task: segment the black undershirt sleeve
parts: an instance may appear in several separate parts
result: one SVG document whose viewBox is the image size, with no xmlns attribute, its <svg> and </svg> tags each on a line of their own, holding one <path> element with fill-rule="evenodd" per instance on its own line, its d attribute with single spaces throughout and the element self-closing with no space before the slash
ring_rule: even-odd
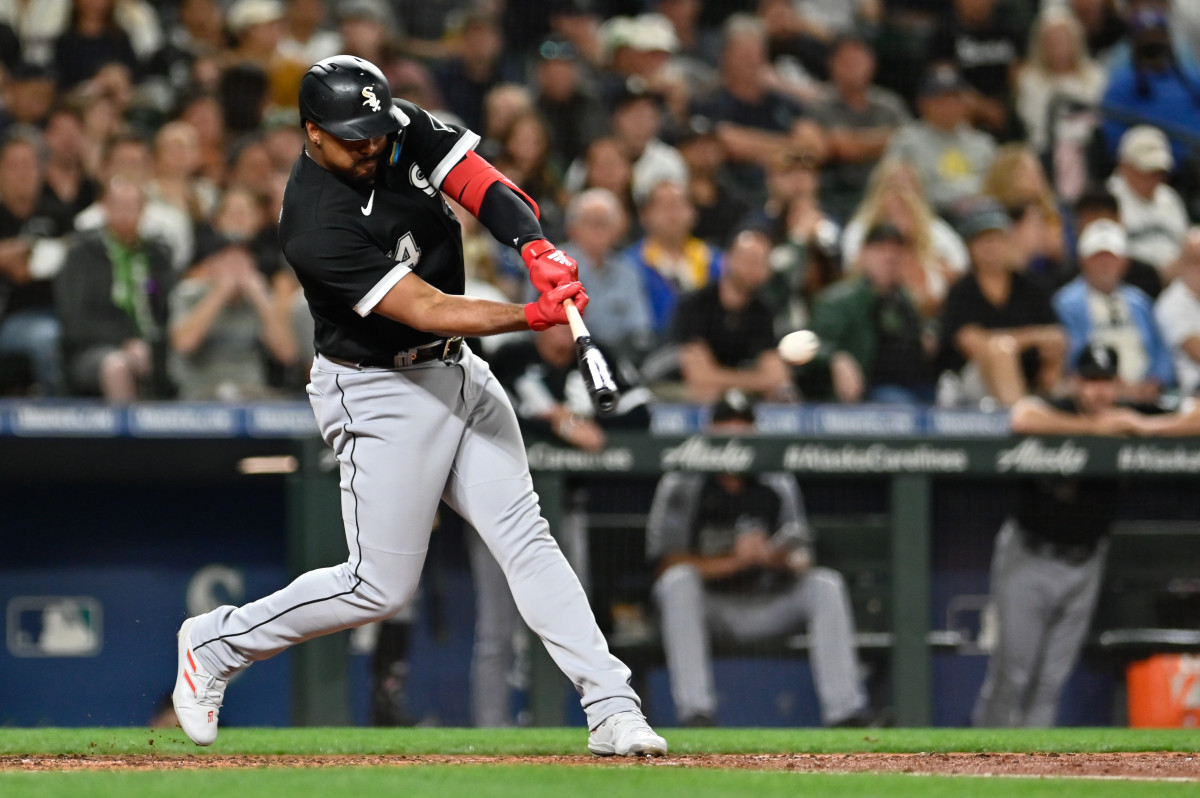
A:
<svg viewBox="0 0 1200 798">
<path fill-rule="evenodd" d="M 530 205 L 519 195 L 501 182 L 497 182 L 489 187 L 480 206 L 478 219 L 492 234 L 498 241 L 519 251 L 522 246 L 531 241 L 545 238 L 539 221 Z"/>
</svg>

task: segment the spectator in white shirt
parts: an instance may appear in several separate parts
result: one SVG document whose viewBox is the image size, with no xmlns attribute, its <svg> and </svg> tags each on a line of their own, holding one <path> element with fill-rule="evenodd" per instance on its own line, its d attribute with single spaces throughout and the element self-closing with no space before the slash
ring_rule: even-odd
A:
<svg viewBox="0 0 1200 798">
<path fill-rule="evenodd" d="M 309 64 L 342 52 L 342 40 L 339 33 L 328 28 L 328 10 L 325 0 L 287 0 L 287 13 L 285 17 L 285 33 L 278 46 L 279 52 L 291 60 Z M 340 3 L 339 12 L 345 6 L 350 3 Z"/>
<path fill-rule="evenodd" d="M 1167 184 L 1167 179 L 1175 164 L 1167 137 L 1159 129 L 1141 124 L 1129 129 L 1121 138 L 1118 150 L 1118 166 L 1106 185 L 1118 201 L 1121 221 L 1128 234 L 1128 258 L 1154 266 L 1165 284 L 1169 279 L 1168 268 L 1179 256 L 1182 241 L 1189 224 L 1184 204 L 1177 192 Z"/>
<path fill-rule="evenodd" d="M 1105 70 L 1089 54 L 1082 24 L 1069 7 L 1052 5 L 1044 8 L 1031 28 L 1028 60 L 1017 72 L 1017 109 L 1027 130 L 1030 143 L 1039 153 L 1045 153 L 1054 142 L 1050 142 L 1050 116 L 1056 101 L 1069 100 L 1085 105 L 1093 105 L 1099 102 L 1107 83 Z"/>
<path fill-rule="evenodd" d="M 1184 240 L 1181 254 L 1175 265 L 1178 276 L 1159 297 L 1154 310 L 1156 320 L 1173 355 L 1178 383 L 1183 394 L 1196 394 L 1200 389 L 1200 225 L 1189 230 Z"/>
</svg>

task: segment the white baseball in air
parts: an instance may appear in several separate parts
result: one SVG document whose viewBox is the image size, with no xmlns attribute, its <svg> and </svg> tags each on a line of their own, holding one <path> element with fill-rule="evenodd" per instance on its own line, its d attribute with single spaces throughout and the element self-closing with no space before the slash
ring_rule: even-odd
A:
<svg viewBox="0 0 1200 798">
<path fill-rule="evenodd" d="M 808 362 L 815 356 L 819 348 L 820 341 L 817 335 L 809 330 L 798 330 L 783 336 L 778 345 L 778 352 L 785 361 L 793 365 L 800 365 Z"/>
</svg>

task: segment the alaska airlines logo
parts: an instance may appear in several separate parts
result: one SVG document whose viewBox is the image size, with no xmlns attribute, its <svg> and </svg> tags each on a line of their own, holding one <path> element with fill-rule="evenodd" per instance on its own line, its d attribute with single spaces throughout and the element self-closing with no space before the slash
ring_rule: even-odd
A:
<svg viewBox="0 0 1200 798">
<path fill-rule="evenodd" d="M 1089 459 L 1089 451 L 1070 440 L 1066 440 L 1057 446 L 1049 446 L 1034 438 L 1027 438 L 1014 448 L 1001 450 L 996 457 L 996 466 L 999 473 L 1013 472 L 1022 473 L 1060 474 L 1066 476 L 1078 474 L 1084 470 Z"/>
<path fill-rule="evenodd" d="M 706 471 L 741 472 L 747 470 L 755 461 L 755 449 L 731 439 L 723 445 L 714 444 L 701 436 L 694 436 L 678 446 L 665 449 L 661 454 L 661 468 L 666 469 L 676 469 Z"/>
<path fill-rule="evenodd" d="M 373 112 L 378 112 L 381 108 L 381 103 L 376 97 L 374 87 L 368 86 L 363 88 L 361 92 L 362 96 L 366 98 L 362 104 L 369 106 Z"/>
</svg>

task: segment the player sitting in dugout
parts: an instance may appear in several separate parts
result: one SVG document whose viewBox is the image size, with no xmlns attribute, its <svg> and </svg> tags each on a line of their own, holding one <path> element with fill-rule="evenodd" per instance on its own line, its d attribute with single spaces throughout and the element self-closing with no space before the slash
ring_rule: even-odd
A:
<svg viewBox="0 0 1200 798">
<path fill-rule="evenodd" d="M 774 640 L 804 628 L 810 636 L 813 680 L 823 723 L 828 726 L 867 726 L 874 720 L 859 672 L 853 613 L 844 580 L 839 572 L 813 564 L 813 536 L 794 475 L 784 472 L 766 474 L 673 472 L 663 476 L 656 489 L 647 526 L 647 559 L 658 571 L 652 591 L 660 612 L 663 643 L 677 717 L 683 726 L 712 726 L 718 721 L 718 693 L 712 665 L 713 639 L 744 643 Z M 713 407 L 710 434 L 735 435 L 753 431 L 755 409 L 741 391 L 730 391 Z"/>
</svg>

